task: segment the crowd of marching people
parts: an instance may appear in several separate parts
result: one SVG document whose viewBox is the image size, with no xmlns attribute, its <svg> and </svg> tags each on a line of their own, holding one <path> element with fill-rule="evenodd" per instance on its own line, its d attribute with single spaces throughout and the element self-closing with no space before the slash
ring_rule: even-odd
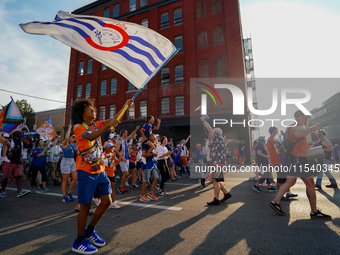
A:
<svg viewBox="0 0 340 255">
<path fill-rule="evenodd" d="M 116 118 L 104 121 L 94 121 L 96 115 L 92 100 L 82 99 L 74 102 L 73 111 L 78 115 L 73 125 L 69 125 L 63 141 L 60 136 L 47 141 L 29 134 L 24 136 L 22 130 L 15 130 L 10 133 L 1 133 L 0 137 L 1 147 L 2 177 L 0 198 L 7 198 L 6 187 L 8 182 L 16 182 L 18 198 L 29 194 L 21 188 L 30 177 L 31 194 L 35 194 L 39 188 L 41 193 L 50 192 L 48 186 L 51 179 L 54 186 L 61 186 L 62 197 L 61 202 L 68 203 L 75 200 L 72 194 L 74 187 L 78 186 L 78 197 L 74 210 L 78 212 L 78 234 L 71 250 L 81 253 L 84 249 L 89 252 L 97 251 L 96 246 L 105 246 L 105 241 L 99 237 L 94 228 L 107 208 L 121 209 L 115 198 L 116 192 L 123 195 L 134 189 L 140 189 L 139 201 L 146 202 L 158 200 L 157 196 L 167 196 L 166 181 L 175 181 L 187 174 L 191 175 L 189 165 L 191 160 L 199 165 L 222 166 L 245 163 L 245 147 L 229 149 L 220 128 L 212 128 L 202 115 L 202 123 L 208 134 L 204 144 L 196 144 L 196 150 L 191 153 L 187 146 L 191 135 L 175 144 L 171 138 L 156 134 L 161 124 L 161 119 L 155 120 L 153 116 L 148 116 L 143 127 L 138 126 L 130 133 L 122 128 L 118 135 L 115 131 L 120 122 Z M 337 188 L 337 182 L 329 171 L 322 171 L 317 175 L 310 172 L 289 172 L 277 171 L 277 182 L 274 181 L 273 171 L 263 171 L 264 167 L 270 165 L 276 167 L 288 165 L 299 167 L 314 164 L 307 160 L 308 147 L 319 146 L 324 153 L 321 164 L 327 165 L 333 162 L 338 163 L 340 154 L 339 145 L 334 145 L 326 138 L 327 134 L 319 124 L 306 128 L 307 118 L 301 111 L 297 111 L 294 116 L 298 124 L 287 129 L 284 142 L 278 136 L 278 129 L 271 126 L 269 130 L 269 138 L 260 137 L 254 142 L 252 158 L 258 169 L 255 173 L 256 184 L 252 188 L 260 194 L 263 187 L 267 187 L 267 191 L 276 193 L 276 197 L 269 204 L 274 211 L 281 215 L 285 215 L 281 208 L 280 203 L 298 195 L 291 192 L 290 188 L 295 184 L 297 177 L 301 178 L 305 184 L 311 209 L 310 216 L 314 219 L 332 219 L 329 215 L 320 212 L 316 206 L 315 188 L 322 189 L 321 183 L 324 172 L 331 182 L 325 187 L 329 188 Z M 204 188 L 206 179 L 212 181 L 213 191 L 213 199 L 206 205 L 211 206 L 219 205 L 232 197 L 225 186 L 223 172 L 203 173 L 200 182 Z M 97 208 L 89 225 L 85 228 L 92 201 L 97 204 Z M 307 143 L 306 136 L 314 132 L 318 139 L 315 144 Z M 127 100 L 126 105 L 133 105 L 132 100 Z M 313 177 L 318 177 L 315 185 Z"/>
<path fill-rule="evenodd" d="M 129 136 L 127 130 L 122 129 L 118 135 L 114 129 L 109 129 L 104 137 L 103 152 L 106 173 L 111 182 L 112 192 L 111 196 L 112 202 L 111 207 L 117 209 L 121 208 L 115 201 L 115 192 L 122 194 L 128 193 L 128 189 L 137 189 L 144 184 L 146 189 L 151 189 L 150 193 L 146 195 L 144 190 L 139 200 L 144 202 L 157 199 L 153 191 L 154 187 L 160 196 L 169 195 L 165 190 L 165 182 L 169 180 L 176 181 L 187 172 L 190 177 L 189 163 L 190 159 L 190 152 L 186 146 L 190 136 L 183 140 L 175 146 L 172 139 L 156 134 L 149 138 L 151 132 L 158 129 L 161 121 L 157 120 L 158 126 L 153 126 L 154 120 L 153 116 L 148 116 L 146 123 L 142 128 L 138 126 Z M 28 134 L 23 130 L 15 130 L 9 134 L 3 132 L 0 137 L 2 151 L 1 160 L 2 189 L 0 195 L 1 199 L 7 197 L 6 189 L 7 183 L 16 181 L 18 185 L 17 198 L 29 194 L 35 194 L 39 189 L 42 193 L 51 192 L 47 186 L 52 181 L 54 186 L 61 186 L 62 197 L 61 202 L 68 203 L 74 200 L 72 191 L 77 184 L 76 157 L 80 153 L 75 135 L 72 131 L 73 126 L 69 125 L 63 141 L 59 135 L 50 141 Z M 142 165 L 143 161 L 147 162 L 147 157 L 143 156 L 143 145 L 154 149 L 154 163 L 157 168 L 153 178 L 157 181 L 152 189 L 148 178 L 143 177 Z M 7 166 L 15 163 L 20 167 L 7 176 Z M 28 183 L 27 179 L 31 179 L 31 192 L 23 191 L 22 184 Z M 12 144 L 16 141 L 20 142 L 18 146 L 21 151 L 16 154 Z M 100 199 L 93 199 L 96 204 L 100 204 Z M 79 211 L 79 203 L 74 210 Z M 141 131 L 138 138 L 137 131 Z"/>
</svg>

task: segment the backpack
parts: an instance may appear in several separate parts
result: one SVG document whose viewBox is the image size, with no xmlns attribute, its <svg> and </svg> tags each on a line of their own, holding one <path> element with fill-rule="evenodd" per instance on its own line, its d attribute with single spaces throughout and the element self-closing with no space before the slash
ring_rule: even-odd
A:
<svg viewBox="0 0 340 255">
<path fill-rule="evenodd" d="M 295 143 L 291 142 L 291 140 L 289 138 L 289 132 L 292 127 L 288 127 L 283 135 L 283 139 L 282 143 L 285 150 L 285 155 L 290 154 L 293 150 L 296 144 L 303 139 L 303 137 L 299 138 Z"/>
</svg>

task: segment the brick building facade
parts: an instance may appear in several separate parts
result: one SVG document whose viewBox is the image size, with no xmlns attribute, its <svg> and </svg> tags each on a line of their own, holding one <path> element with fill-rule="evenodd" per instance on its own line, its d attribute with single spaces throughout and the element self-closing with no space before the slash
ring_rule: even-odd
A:
<svg viewBox="0 0 340 255">
<path fill-rule="evenodd" d="M 131 108 L 124 118 L 117 131 L 123 128 L 131 130 L 137 125 L 143 125 L 146 115 L 152 115 L 163 120 L 159 133 L 178 140 L 188 136 L 190 132 L 190 78 L 228 77 L 245 78 L 245 69 L 243 41 L 238 0 L 162 0 L 99 0 L 78 9 L 72 13 L 76 14 L 102 16 L 135 23 L 148 27 L 158 32 L 172 41 L 176 47 L 181 49 L 149 83 L 145 89 L 136 97 L 134 112 Z M 86 97 L 95 98 L 99 119 L 106 119 L 111 117 L 120 110 L 126 100 L 132 97 L 137 90 L 123 77 L 85 54 L 71 49 L 67 99 L 68 106 L 77 98 L 82 98 Z M 249 140 L 249 129 L 241 131 L 236 129 L 225 130 L 230 138 L 237 139 L 240 135 Z M 69 125 L 70 115 L 70 107 L 66 108 L 65 125 Z M 245 92 L 247 84 L 237 84 Z M 245 141 L 248 146 L 250 141 Z"/>
</svg>

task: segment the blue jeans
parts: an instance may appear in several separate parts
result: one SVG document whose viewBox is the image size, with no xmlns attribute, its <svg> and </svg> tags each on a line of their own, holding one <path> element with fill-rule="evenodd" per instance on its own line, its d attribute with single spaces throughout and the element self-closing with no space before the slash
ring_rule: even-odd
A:
<svg viewBox="0 0 340 255">
<path fill-rule="evenodd" d="M 326 175 L 329 179 L 332 185 L 336 185 L 337 183 L 335 179 L 332 174 L 328 171 L 328 167 L 327 170 L 325 172 Z M 318 176 L 317 175 L 316 185 L 320 185 L 321 186 L 323 175 L 324 172 L 322 170 Z M 330 164 L 330 160 L 323 158 L 323 164 L 328 164 L 326 165 Z M 322 169 L 324 169 L 323 167 Z"/>
</svg>

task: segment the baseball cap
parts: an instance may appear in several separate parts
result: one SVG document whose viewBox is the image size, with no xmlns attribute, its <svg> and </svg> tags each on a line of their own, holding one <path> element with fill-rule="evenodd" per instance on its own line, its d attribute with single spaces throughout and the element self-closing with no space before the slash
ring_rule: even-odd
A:
<svg viewBox="0 0 340 255">
<path fill-rule="evenodd" d="M 105 149 L 108 147 L 113 147 L 115 146 L 111 143 L 105 143 L 104 148 Z"/>
<path fill-rule="evenodd" d="M 265 142 L 265 137 L 262 136 L 258 138 L 258 143 L 262 144 L 263 143 Z"/>
<path fill-rule="evenodd" d="M 322 129 L 318 131 L 317 134 L 321 134 L 327 136 L 327 132 Z"/>
<path fill-rule="evenodd" d="M 294 114 L 294 118 L 299 118 L 297 117 L 305 116 L 305 114 L 300 110 L 296 111 Z"/>
<path fill-rule="evenodd" d="M 273 126 L 269 128 L 269 132 L 270 134 L 274 131 L 278 129 L 274 126 Z"/>
</svg>

